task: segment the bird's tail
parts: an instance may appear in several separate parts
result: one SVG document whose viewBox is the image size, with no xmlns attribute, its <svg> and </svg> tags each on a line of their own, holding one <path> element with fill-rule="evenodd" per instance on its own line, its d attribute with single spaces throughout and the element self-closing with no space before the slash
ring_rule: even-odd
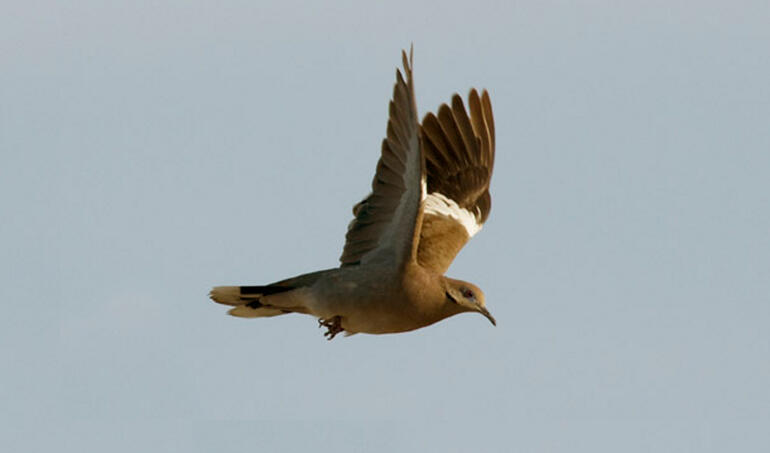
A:
<svg viewBox="0 0 770 453">
<path fill-rule="evenodd" d="M 269 285 L 265 286 L 222 286 L 214 287 L 208 295 L 214 301 L 218 303 L 234 307 L 227 312 L 233 316 L 247 318 L 268 317 L 291 313 L 293 310 L 278 308 L 264 304 L 260 301 L 263 297 L 293 290 L 294 288 L 290 286 Z"/>
<path fill-rule="evenodd" d="M 209 294 L 210 298 L 216 302 L 234 307 L 228 313 L 234 316 L 247 318 L 268 317 L 294 312 L 308 314 L 307 300 L 307 290 L 322 277 L 340 271 L 335 268 L 302 275 L 263 286 L 222 286 L 214 287 Z"/>
</svg>

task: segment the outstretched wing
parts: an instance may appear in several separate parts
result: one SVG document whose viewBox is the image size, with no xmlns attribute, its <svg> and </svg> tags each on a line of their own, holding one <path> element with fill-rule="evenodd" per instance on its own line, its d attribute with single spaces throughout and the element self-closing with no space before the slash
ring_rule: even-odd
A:
<svg viewBox="0 0 770 453">
<path fill-rule="evenodd" d="M 439 107 L 438 116 L 430 113 L 425 116 L 422 125 L 423 150 L 426 162 L 427 186 L 417 259 L 422 266 L 443 274 L 448 268 L 459 251 L 472 236 L 479 231 L 489 215 L 491 204 L 489 188 L 494 162 L 495 134 L 491 103 L 486 89 L 480 96 L 475 89 L 470 91 L 468 102 L 470 112 L 469 116 L 459 95 L 454 95 L 450 106 L 444 104 Z"/>
<path fill-rule="evenodd" d="M 420 204 L 424 196 L 424 165 L 420 149 L 419 126 L 414 95 L 411 52 L 408 60 L 405 52 L 401 52 L 406 82 L 398 69 L 396 73 L 397 79 L 390 104 L 387 137 L 383 140 L 381 154 L 372 184 L 372 193 L 353 208 L 354 220 L 350 223 L 346 236 L 346 242 L 340 260 L 343 266 L 385 260 L 399 266 L 416 256 L 417 241 L 414 233 L 419 227 Z"/>
</svg>

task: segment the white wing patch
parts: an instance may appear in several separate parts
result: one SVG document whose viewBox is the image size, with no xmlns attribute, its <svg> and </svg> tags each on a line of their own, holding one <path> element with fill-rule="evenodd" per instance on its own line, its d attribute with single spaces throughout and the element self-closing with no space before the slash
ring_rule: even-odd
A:
<svg viewBox="0 0 770 453">
<path fill-rule="evenodd" d="M 467 231 L 469 238 L 474 236 L 477 232 L 481 230 L 482 226 L 478 221 L 475 215 L 466 209 L 462 208 L 453 200 L 436 191 L 428 195 L 425 199 L 424 212 L 427 214 L 439 215 L 451 218 L 460 223 Z"/>
</svg>

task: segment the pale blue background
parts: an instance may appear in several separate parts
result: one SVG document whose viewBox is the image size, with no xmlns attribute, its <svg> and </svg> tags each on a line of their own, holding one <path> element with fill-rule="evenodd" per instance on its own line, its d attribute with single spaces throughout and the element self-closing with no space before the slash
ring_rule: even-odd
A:
<svg viewBox="0 0 770 453">
<path fill-rule="evenodd" d="M 230 1 L 112 2 L 94 1 L 5 1 L 0 12 L 0 355 L 0 446 L 3 452 L 159 451 L 724 452 L 770 452 L 770 5 L 767 1 L 705 2 L 670 1 L 366 2 Z M 482 286 L 499 327 L 476 315 L 463 315 L 414 333 L 395 336 L 356 336 L 327 343 L 311 317 L 246 321 L 229 317 L 205 296 L 215 284 L 262 283 L 337 264 L 352 204 L 366 195 L 377 158 L 399 51 L 414 41 L 417 97 L 421 115 L 473 85 L 491 89 L 498 134 L 492 214 L 486 227 L 461 254 L 449 273 Z"/>
</svg>

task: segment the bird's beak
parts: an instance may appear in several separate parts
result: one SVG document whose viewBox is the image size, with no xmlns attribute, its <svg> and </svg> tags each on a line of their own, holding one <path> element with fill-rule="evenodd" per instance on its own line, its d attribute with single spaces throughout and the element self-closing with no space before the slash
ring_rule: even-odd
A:
<svg viewBox="0 0 770 453">
<path fill-rule="evenodd" d="M 496 321 L 495 319 L 485 307 L 479 306 L 478 308 L 478 312 L 485 316 L 495 327 L 496 325 Z"/>
</svg>

